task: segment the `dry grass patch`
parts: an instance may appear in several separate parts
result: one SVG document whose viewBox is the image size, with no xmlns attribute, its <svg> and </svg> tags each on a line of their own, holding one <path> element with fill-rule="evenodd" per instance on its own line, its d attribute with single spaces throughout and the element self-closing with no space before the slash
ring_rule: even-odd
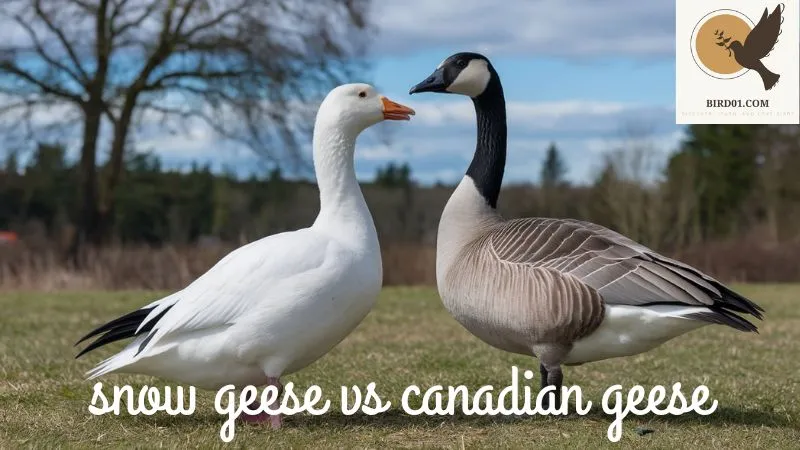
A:
<svg viewBox="0 0 800 450">
<path fill-rule="evenodd" d="M 800 371 L 796 358 L 800 350 L 800 286 L 747 286 L 740 289 L 768 309 L 759 335 L 748 335 L 721 327 L 709 327 L 677 339 L 648 354 L 565 369 L 565 382 L 580 385 L 593 406 L 589 416 L 564 418 L 448 417 L 406 416 L 398 407 L 405 386 L 467 385 L 473 393 L 480 385 L 507 386 L 511 365 L 536 369 L 536 361 L 494 350 L 466 333 L 443 309 L 434 290 L 423 288 L 386 288 L 376 308 L 354 334 L 319 362 L 284 381 L 294 381 L 299 390 L 316 383 L 333 402 L 332 412 L 322 416 L 299 415 L 288 418 L 284 429 L 274 432 L 264 428 L 238 426 L 234 447 L 352 448 L 403 447 L 428 448 L 572 448 L 617 447 L 606 440 L 606 430 L 612 418 L 603 414 L 600 403 L 604 389 L 613 384 L 653 386 L 683 382 L 685 392 L 705 383 L 720 406 L 712 416 L 689 414 L 679 417 L 629 417 L 624 421 L 623 448 L 794 448 L 800 440 Z M 96 293 L 3 293 L 0 300 L 0 448 L 35 447 L 125 447 L 210 448 L 224 447 L 217 436 L 223 419 L 213 409 L 213 393 L 201 393 L 195 416 L 93 416 L 86 411 L 93 387 L 81 375 L 115 347 L 76 361 L 72 342 L 94 326 L 158 297 L 154 292 Z M 392 401 L 392 410 L 376 416 L 338 414 L 340 385 L 365 385 L 374 380 L 383 399 Z M 103 380 L 106 384 L 163 385 L 161 380 L 132 376 L 109 376 Z M 634 430 L 642 426 L 655 431 L 640 437 Z"/>
</svg>

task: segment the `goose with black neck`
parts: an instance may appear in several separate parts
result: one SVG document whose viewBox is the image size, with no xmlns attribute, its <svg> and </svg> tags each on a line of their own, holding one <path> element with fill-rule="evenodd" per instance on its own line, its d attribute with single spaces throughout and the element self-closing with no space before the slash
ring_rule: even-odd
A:
<svg viewBox="0 0 800 450">
<path fill-rule="evenodd" d="M 477 118 L 477 144 L 469 167 L 445 206 L 438 228 L 436 270 L 438 291 L 446 308 L 468 331 L 495 348 L 539 358 L 542 388 L 553 386 L 557 400 L 563 380 L 562 365 L 574 365 L 646 352 L 677 336 L 710 324 L 725 325 L 745 333 L 758 330 L 744 315 L 762 319 L 762 308 L 708 275 L 681 262 L 666 257 L 610 229 L 592 223 L 570 219 L 540 218 L 505 219 L 496 211 L 506 158 L 507 130 L 505 99 L 499 75 L 486 56 L 465 51 L 446 58 L 428 78 L 410 89 L 410 94 L 426 92 L 458 94 L 472 98 Z"/>
</svg>

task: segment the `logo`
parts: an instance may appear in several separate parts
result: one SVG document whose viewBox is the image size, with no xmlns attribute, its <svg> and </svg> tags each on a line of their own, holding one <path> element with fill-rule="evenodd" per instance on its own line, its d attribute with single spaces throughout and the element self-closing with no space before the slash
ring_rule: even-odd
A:
<svg viewBox="0 0 800 450">
<path fill-rule="evenodd" d="M 765 90 L 770 90 L 778 81 L 781 76 L 771 71 L 760 61 L 770 53 L 778 41 L 783 21 L 782 15 L 785 5 L 780 3 L 770 15 L 766 7 L 760 20 L 755 24 L 745 15 L 738 11 L 727 9 L 714 11 L 702 18 L 695 27 L 692 37 L 692 55 L 699 68 L 712 77 L 723 79 L 736 78 L 751 70 L 761 77 Z"/>
<path fill-rule="evenodd" d="M 798 0 L 786 0 L 782 3 L 748 0 L 717 0 L 698 2 L 691 0 L 677 0 L 676 22 L 676 121 L 680 124 L 707 123 L 750 123 L 754 124 L 787 123 L 800 124 L 800 65 L 797 58 L 800 53 Z"/>
</svg>

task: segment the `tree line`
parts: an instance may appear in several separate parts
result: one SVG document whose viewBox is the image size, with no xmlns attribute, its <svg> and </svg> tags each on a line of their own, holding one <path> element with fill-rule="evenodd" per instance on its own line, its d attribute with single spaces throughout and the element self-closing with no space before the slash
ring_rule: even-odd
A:
<svg viewBox="0 0 800 450">
<path fill-rule="evenodd" d="M 5 0 L 0 3 L 0 25 L 16 38 L 0 42 L 0 206 L 0 228 L 19 232 L 23 245 L 45 247 L 80 267 L 84 249 L 110 248 L 117 244 L 157 247 L 174 246 L 238 245 L 265 235 L 310 224 L 316 213 L 318 198 L 313 182 L 287 178 L 281 170 L 244 179 L 197 165 L 186 171 L 166 170 L 155 155 L 133 152 L 133 143 L 147 133 L 180 133 L 199 127 L 230 143 L 244 145 L 274 166 L 297 175 L 309 167 L 297 144 L 307 137 L 314 112 L 309 106 L 332 87 L 364 73 L 364 50 L 371 32 L 369 0 L 335 0 L 327 2 L 300 2 L 292 0 L 233 0 L 225 3 L 206 0 Z M 647 133 L 633 132 L 616 148 L 610 149 L 596 178 L 574 185 L 564 178 L 568 168 L 555 143 L 545 150 L 540 173 L 529 183 L 508 184 L 498 206 L 504 215 L 572 217 L 606 225 L 657 250 L 725 261 L 771 247 L 762 259 L 777 261 L 775 266 L 757 265 L 766 275 L 783 271 L 782 279 L 794 277 L 791 267 L 800 267 L 790 252 L 778 258 L 775 252 L 800 247 L 800 151 L 798 126 L 694 125 L 664 165 Z M 412 248 L 395 261 L 405 269 L 430 263 L 439 215 L 453 187 L 439 183 L 427 187 L 414 182 L 409 165 L 389 163 L 363 187 L 383 242 Z M 70 160 L 58 142 L 64 134 L 77 143 L 78 159 Z M 39 145 L 22 160 L 14 150 Z M 725 252 L 708 250 L 713 243 L 728 243 Z M 756 269 L 735 270 L 734 276 Z"/>
<path fill-rule="evenodd" d="M 545 150 L 538 182 L 506 185 L 500 204 L 501 213 L 510 216 L 547 216 L 580 218 L 607 226 L 658 250 L 674 250 L 708 241 L 743 238 L 755 235 L 766 244 L 800 239 L 800 141 L 797 128 L 735 125 L 698 125 L 689 127 L 685 139 L 664 164 L 646 137 L 634 139 L 606 153 L 603 167 L 589 183 L 572 185 L 566 178 L 568 162 L 564 160 L 555 143 Z M 265 175 L 241 179 L 230 173 L 215 173 L 207 166 L 193 166 L 189 171 L 166 170 L 154 154 L 134 153 L 123 162 L 118 189 L 113 193 L 115 208 L 109 223 L 110 240 L 121 243 L 192 244 L 211 239 L 237 243 L 309 224 L 315 215 L 318 201 L 314 181 L 286 179 L 278 168 Z M 64 146 L 40 144 L 22 168 L 16 154 L 7 155 L 0 172 L 0 227 L 54 241 L 66 240 L 80 218 L 79 161 L 68 161 Z M 424 186 L 414 182 L 409 165 L 390 163 L 378 170 L 373 180 L 363 182 L 366 197 L 385 240 L 428 243 L 434 239 L 438 216 L 453 186 Z"/>
</svg>

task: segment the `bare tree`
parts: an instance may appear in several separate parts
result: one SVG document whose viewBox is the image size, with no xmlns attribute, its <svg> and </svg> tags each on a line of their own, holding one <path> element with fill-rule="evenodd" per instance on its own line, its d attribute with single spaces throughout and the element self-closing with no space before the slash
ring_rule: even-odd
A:
<svg viewBox="0 0 800 450">
<path fill-rule="evenodd" d="M 683 248 L 696 243 L 702 239 L 701 220 L 699 210 L 700 196 L 704 188 L 704 183 L 698 179 L 698 162 L 693 154 L 679 154 L 672 157 L 668 170 L 668 178 L 662 188 L 666 197 L 664 218 L 670 221 L 668 237 L 670 245 L 674 248 Z"/>
<path fill-rule="evenodd" d="M 82 209 L 78 215 L 79 234 L 74 248 L 85 239 L 98 245 L 107 234 L 114 207 L 114 193 L 120 179 L 126 149 L 137 126 L 176 131 L 176 127 L 205 126 L 227 139 L 249 146 L 274 163 L 302 164 L 297 137 L 309 130 L 309 102 L 349 77 L 360 66 L 352 62 L 363 51 L 361 33 L 368 31 L 366 20 L 369 0 L 330 0 L 323 2 L 284 0 L 3 0 L 0 4 L 0 24 L 5 31 L 0 54 L 0 113 L 12 118 L 15 131 L 32 133 L 37 116 L 48 115 L 49 125 L 80 126 L 80 188 Z M 105 127 L 111 129 L 108 159 L 98 170 L 98 152 Z"/>
<path fill-rule="evenodd" d="M 800 182 L 798 182 L 797 171 L 800 166 L 800 134 L 797 126 L 787 125 L 772 125 L 764 128 L 756 142 L 759 179 L 758 204 L 763 209 L 769 240 L 774 244 L 780 242 L 785 235 L 797 235 L 795 217 L 795 203 L 800 196 Z"/>
<path fill-rule="evenodd" d="M 781 199 L 782 180 L 780 175 L 781 165 L 783 159 L 782 150 L 774 138 L 770 136 L 762 140 L 757 159 L 759 170 L 760 197 L 764 208 L 768 238 L 770 243 L 774 244 L 778 242 L 780 233 L 779 214 Z M 777 129 L 773 133 L 780 133 Z"/>
<path fill-rule="evenodd" d="M 662 216 L 664 201 L 660 186 L 663 158 L 652 139 L 653 131 L 651 126 L 644 124 L 626 124 L 621 130 L 619 143 L 605 154 L 605 176 L 600 186 L 603 202 L 610 210 L 610 218 L 616 230 L 634 239 L 653 247 L 658 247 L 661 243 L 667 225 Z"/>
</svg>

